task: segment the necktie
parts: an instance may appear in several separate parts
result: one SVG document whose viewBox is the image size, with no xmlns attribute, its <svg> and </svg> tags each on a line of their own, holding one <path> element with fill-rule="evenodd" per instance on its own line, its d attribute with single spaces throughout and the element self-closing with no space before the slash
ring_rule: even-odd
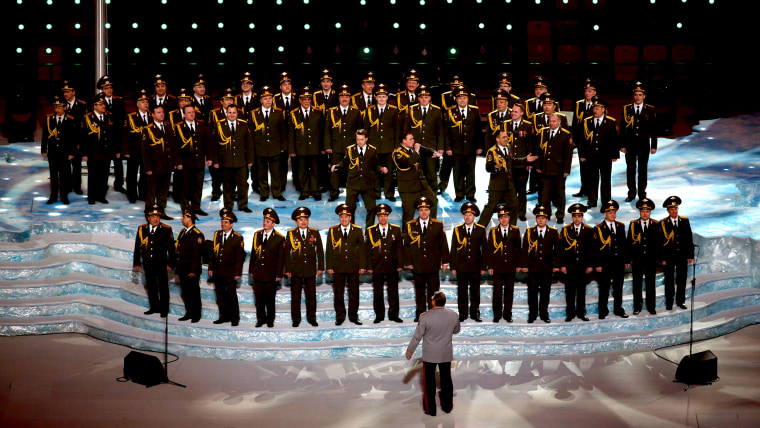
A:
<svg viewBox="0 0 760 428">
<path fill-rule="evenodd" d="M 415 101 L 415 96 L 414 94 L 410 94 L 410 103 L 414 103 Z"/>
<path fill-rule="evenodd" d="M 552 132 L 551 130 L 550 141 L 554 139 L 555 135 L 555 132 L 557 132 L 553 130 Z"/>
<path fill-rule="evenodd" d="M 384 228 L 381 229 L 382 237 L 384 240 L 386 237 L 386 229 Z"/>
<path fill-rule="evenodd" d="M 507 235 L 507 233 L 506 229 L 502 229 L 502 238 L 505 239 L 506 239 Z"/>
<path fill-rule="evenodd" d="M 224 232 L 222 242 L 222 246 L 224 246 L 226 242 L 227 236 L 226 232 L 225 234 Z"/>
<path fill-rule="evenodd" d="M 57 121 L 57 125 L 59 125 L 60 126 L 62 122 L 62 117 L 60 116 L 58 116 Z"/>
<path fill-rule="evenodd" d="M 269 110 L 265 110 L 265 120 L 267 120 L 268 122 L 269 118 Z"/>
<path fill-rule="evenodd" d="M 385 109 L 381 108 L 380 107 L 379 114 L 381 117 L 382 115 L 384 111 L 384 110 Z"/>
<path fill-rule="evenodd" d="M 142 117 L 143 119 L 143 123 L 146 124 L 148 123 L 147 115 L 143 115 Z"/>
<path fill-rule="evenodd" d="M 646 234 L 648 227 L 648 222 L 644 222 L 643 225 L 643 230 Z"/>
<path fill-rule="evenodd" d="M 345 119 L 347 113 L 346 109 L 342 109 L 342 118 Z"/>
<path fill-rule="evenodd" d="M 615 234 L 615 228 L 614 224 L 610 224 L 608 225 L 610 229 L 610 230 L 613 235 Z"/>
<path fill-rule="evenodd" d="M 539 240 L 543 240 L 544 235 L 544 231 L 543 230 L 539 230 Z"/>
<path fill-rule="evenodd" d="M 637 105 L 636 108 L 635 114 L 638 116 L 640 113 L 640 106 Z"/>
<path fill-rule="evenodd" d="M 347 232 L 347 229 L 344 228 L 343 231 L 343 237 L 346 241 L 348 236 Z"/>
<path fill-rule="evenodd" d="M 302 230 L 302 237 L 305 242 L 306 239 L 306 231 L 304 230 Z"/>
<path fill-rule="evenodd" d="M 468 238 L 471 237 L 471 228 L 469 227 L 467 227 L 467 236 Z"/>
<path fill-rule="evenodd" d="M 308 121 L 309 115 L 309 114 L 308 110 L 305 110 L 304 113 L 304 121 Z"/>
<path fill-rule="evenodd" d="M 426 222 L 423 222 L 422 225 L 422 234 L 425 234 L 427 229 L 426 224 Z"/>
<path fill-rule="evenodd" d="M 426 117 L 427 111 L 427 107 L 423 107 L 422 118 L 424 119 Z"/>
<path fill-rule="evenodd" d="M 264 237 L 262 244 L 265 244 L 267 242 L 268 238 L 268 233 L 267 235 L 265 232 Z"/>
<path fill-rule="evenodd" d="M 190 128 L 193 133 L 195 132 L 195 128 L 194 123 L 191 123 L 190 126 Z"/>
<path fill-rule="evenodd" d="M 370 95 L 368 96 L 367 97 L 367 106 L 373 105 L 372 104 L 372 96 Z"/>
<path fill-rule="evenodd" d="M 359 152 L 360 157 L 363 157 L 364 153 L 364 149 L 362 147 L 361 149 L 360 147 Z"/>
<path fill-rule="evenodd" d="M 673 223 L 673 227 L 677 228 L 678 227 L 678 223 L 675 219 L 672 223 Z"/>
<path fill-rule="evenodd" d="M 513 132 L 517 132 L 518 126 L 519 126 L 518 122 L 515 122 L 513 125 Z"/>
<path fill-rule="evenodd" d="M 542 109 L 542 103 L 539 99 L 537 102 L 536 112 L 537 111 L 541 111 Z"/>
<path fill-rule="evenodd" d="M 199 100 L 199 104 L 202 109 L 204 106 L 204 99 L 202 98 Z"/>
<path fill-rule="evenodd" d="M 286 111 L 289 111 L 290 109 L 290 103 L 289 98 L 286 98 L 285 101 L 285 107 Z"/>
<path fill-rule="evenodd" d="M 231 122 L 230 129 L 231 127 L 231 131 L 234 135 L 235 131 L 235 122 Z"/>
<path fill-rule="evenodd" d="M 157 106 L 161 106 L 162 104 L 162 100 L 161 98 L 157 98 Z"/>
<path fill-rule="evenodd" d="M 466 119 L 466 112 L 463 108 L 461 111 L 462 118 L 465 119 Z"/>
<path fill-rule="evenodd" d="M 600 124 L 600 120 L 599 119 L 595 119 L 595 128 L 598 128 Z"/>
<path fill-rule="evenodd" d="M 155 228 L 153 227 L 151 227 L 150 234 L 154 234 L 155 232 Z"/>
<path fill-rule="evenodd" d="M 502 147 L 502 156 L 506 159 L 508 156 L 507 150 L 505 146 L 503 149 Z"/>
<path fill-rule="evenodd" d="M 249 98 L 247 95 L 245 98 L 244 105 L 245 109 L 247 109 L 249 105 Z"/>
<path fill-rule="evenodd" d="M 577 235 L 581 234 L 580 233 L 580 228 L 578 227 L 575 228 L 576 234 Z"/>
<path fill-rule="evenodd" d="M 178 240 L 181 240 L 183 237 L 186 231 L 186 229 L 183 229 L 180 233 L 178 237 Z"/>
</svg>

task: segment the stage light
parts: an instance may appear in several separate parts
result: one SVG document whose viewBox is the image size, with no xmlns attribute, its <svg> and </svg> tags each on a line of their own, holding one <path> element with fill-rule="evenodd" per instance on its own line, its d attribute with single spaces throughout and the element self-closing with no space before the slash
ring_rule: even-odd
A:
<svg viewBox="0 0 760 428">
<path fill-rule="evenodd" d="M 283 46 L 279 46 L 278 49 L 279 52 L 284 52 L 284 48 Z"/>
<path fill-rule="evenodd" d="M 539 0 L 535 0 L 535 4 L 538 5 L 542 4 L 541 3 L 541 1 Z"/>
<path fill-rule="evenodd" d="M 479 4 L 482 3 L 482 0 L 477 0 L 475 1 Z"/>
<path fill-rule="evenodd" d="M 248 53 L 253 53 L 255 52 L 255 48 L 253 47 L 249 47 L 248 51 L 250 52 Z"/>
<path fill-rule="evenodd" d="M 223 4 L 224 2 L 224 0 L 217 0 L 218 2 L 218 4 Z"/>
<path fill-rule="evenodd" d="M 278 5 L 282 5 L 282 0 L 276 0 L 276 4 Z"/>
<path fill-rule="evenodd" d="M 24 26 L 23 24 L 19 24 L 18 27 L 19 30 L 24 30 Z"/>
<path fill-rule="evenodd" d="M 592 0 L 592 4 L 596 5 L 598 4 L 598 0 Z"/>
<path fill-rule="evenodd" d="M 219 49 L 220 53 L 226 53 L 226 48 L 224 47 L 222 47 Z"/>
<path fill-rule="evenodd" d="M 189 46 L 186 48 L 186 52 L 191 53 L 192 53 L 193 49 L 193 48 Z"/>
<path fill-rule="evenodd" d="M 166 30 L 168 28 L 167 24 L 163 23 L 161 26 L 161 28 L 162 30 Z"/>
<path fill-rule="evenodd" d="M 75 29 L 79 30 L 81 28 L 81 24 L 79 23 L 75 23 L 74 26 Z"/>
<path fill-rule="evenodd" d="M 46 27 L 47 30 L 52 30 L 53 27 L 52 24 L 47 24 Z"/>
<path fill-rule="evenodd" d="M 563 4 L 565 4 L 565 5 L 569 3 L 569 0 L 563 0 Z"/>
<path fill-rule="evenodd" d="M 599 25 L 594 25 L 593 27 L 594 31 L 599 31 L 600 28 Z"/>
<path fill-rule="evenodd" d="M 448 5 L 449 4 L 452 4 L 453 2 L 453 0 L 447 0 Z"/>
<path fill-rule="evenodd" d="M 276 26 L 276 30 L 278 31 L 282 31 L 283 28 L 281 24 L 279 24 Z"/>
<path fill-rule="evenodd" d="M 507 4 L 510 4 L 511 2 L 511 0 L 505 0 Z"/>
<path fill-rule="evenodd" d="M 111 0 L 105 0 L 105 2 L 107 5 L 111 3 Z"/>
<path fill-rule="evenodd" d="M 481 22 L 482 23 L 479 23 L 478 27 L 479 29 L 483 29 L 485 28 L 485 24 Z"/>
<path fill-rule="evenodd" d="M 680 29 L 683 27 L 682 22 L 681 24 L 680 22 L 676 24 L 676 26 L 679 30 Z"/>
<path fill-rule="evenodd" d="M 682 0 L 682 3 L 687 3 L 687 0 Z"/>
<path fill-rule="evenodd" d="M 426 29 L 426 25 L 425 23 L 421 23 L 419 27 L 420 29 L 424 30 Z"/>
<path fill-rule="evenodd" d="M 510 23 L 511 24 L 507 24 L 506 27 L 507 30 L 511 31 L 513 28 L 512 24 Z"/>
<path fill-rule="evenodd" d="M 339 22 L 337 22 L 336 21 L 335 26 L 336 29 L 340 29 L 342 26 L 343 25 Z"/>
<path fill-rule="evenodd" d="M 198 27 L 197 23 L 192 23 L 191 26 L 192 29 L 197 29 Z"/>
<path fill-rule="evenodd" d="M 52 53 L 52 49 L 50 48 L 46 48 L 45 51 L 46 54 L 50 54 Z"/>
<path fill-rule="evenodd" d="M 224 23 L 220 22 L 218 24 L 218 28 L 222 29 L 223 27 L 224 29 Z"/>
<path fill-rule="evenodd" d="M 303 0 L 304 5 L 305 4 L 309 4 L 309 0 Z"/>
<path fill-rule="evenodd" d="M 80 54 L 81 54 L 82 50 L 82 49 L 78 47 L 75 49 L 75 53 Z"/>
<path fill-rule="evenodd" d="M 390 0 L 390 2 L 393 6 L 394 5 L 396 4 L 396 0 Z"/>
<path fill-rule="evenodd" d="M 370 52 L 370 48 L 368 47 L 364 47 L 363 50 L 364 54 L 369 54 Z"/>
<path fill-rule="evenodd" d="M 250 24 L 249 22 L 249 29 L 255 29 L 255 25 L 252 21 Z"/>
<path fill-rule="evenodd" d="M 398 29 L 400 25 L 399 24 L 398 22 L 394 22 L 393 24 L 393 28 L 396 29 Z"/>
<path fill-rule="evenodd" d="M 50 5 L 54 4 L 53 3 L 53 0 L 47 0 L 47 4 Z"/>
<path fill-rule="evenodd" d="M 167 54 L 168 52 L 168 48 L 164 47 L 163 46 L 162 51 L 163 54 Z"/>
<path fill-rule="evenodd" d="M 253 0 L 247 0 L 247 4 L 250 5 L 254 4 L 253 3 Z"/>
<path fill-rule="evenodd" d="M 16 51 L 17 54 L 21 54 L 23 51 L 24 50 L 20 47 L 18 47 L 17 46 Z"/>
<path fill-rule="evenodd" d="M 652 4 L 655 4 L 656 2 L 656 0 L 650 0 L 651 5 Z"/>
<path fill-rule="evenodd" d="M 166 3 L 167 5 L 167 0 L 162 0 L 162 2 L 161 3 L 165 5 Z"/>
<path fill-rule="evenodd" d="M 449 52 L 450 52 L 451 55 L 456 55 L 457 51 L 456 48 L 452 47 Z"/>
<path fill-rule="evenodd" d="M 106 29 L 110 29 L 111 28 L 111 24 L 110 23 L 106 23 L 105 26 Z"/>
<path fill-rule="evenodd" d="M 139 23 L 136 22 L 132 23 L 132 27 L 133 29 L 137 29 L 139 25 L 137 24 Z"/>
<path fill-rule="evenodd" d="M 17 4 L 21 5 L 23 2 L 22 0 L 17 0 Z"/>
<path fill-rule="evenodd" d="M 139 47 L 135 47 L 134 49 L 134 53 L 137 54 L 141 53 L 140 52 L 140 51 Z"/>
<path fill-rule="evenodd" d="M 110 50 L 107 46 L 105 49 L 105 53 L 107 54 L 111 51 Z"/>
<path fill-rule="evenodd" d="M 310 29 L 310 25 L 308 22 L 304 24 L 304 28 L 305 30 L 309 30 Z"/>
<path fill-rule="evenodd" d="M 425 5 L 425 0 L 420 0 L 419 4 L 422 6 Z"/>
</svg>

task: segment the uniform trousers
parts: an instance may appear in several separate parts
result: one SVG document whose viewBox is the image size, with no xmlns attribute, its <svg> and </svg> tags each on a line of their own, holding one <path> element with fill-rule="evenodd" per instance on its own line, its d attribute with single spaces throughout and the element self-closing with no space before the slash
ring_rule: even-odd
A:
<svg viewBox="0 0 760 428">
<path fill-rule="evenodd" d="M 298 169 L 298 178 L 300 185 L 300 191 L 303 196 L 316 196 L 320 195 L 318 177 L 319 179 L 318 168 L 318 155 L 308 156 L 299 156 L 301 155 L 295 157 Z"/>
<path fill-rule="evenodd" d="M 611 179 L 612 161 L 609 159 L 604 159 L 596 157 L 590 157 L 584 162 L 588 163 L 589 173 L 587 185 L 588 197 L 588 201 L 595 204 L 597 203 L 601 192 L 602 203 L 611 200 Z"/>
<path fill-rule="evenodd" d="M 457 270 L 456 278 L 457 282 L 458 296 L 457 300 L 458 304 L 458 310 L 460 317 L 466 317 L 468 314 L 473 319 L 480 316 L 480 290 L 481 276 L 480 272 L 464 272 Z"/>
<path fill-rule="evenodd" d="M 168 313 L 169 307 L 169 299 L 168 274 L 165 265 L 152 267 L 145 266 L 144 272 L 149 303 L 149 308 L 151 311 L 158 312 L 164 315 Z"/>
<path fill-rule="evenodd" d="M 656 270 L 656 260 L 642 259 L 631 264 L 632 270 L 632 282 L 633 308 L 634 312 L 641 311 L 644 303 L 647 310 L 651 312 L 656 311 L 656 286 L 655 282 Z M 642 297 L 642 285 L 644 285 L 645 301 Z"/>
<path fill-rule="evenodd" d="M 395 181 L 393 173 L 395 167 L 392 155 L 392 153 L 378 153 L 379 161 L 379 165 L 388 169 L 388 174 L 381 174 L 376 182 L 375 187 L 376 196 L 379 198 L 381 194 L 381 184 L 383 188 L 383 193 L 386 199 L 394 196 L 395 192 Z"/>
<path fill-rule="evenodd" d="M 511 212 L 514 212 L 518 204 L 514 187 L 510 186 L 507 190 L 489 190 L 488 201 L 481 214 L 478 223 L 485 227 L 489 225 L 497 205 L 503 202 L 507 205 L 507 209 Z M 518 219 L 518 216 L 510 216 L 510 224 L 515 225 Z"/>
<path fill-rule="evenodd" d="M 336 321 L 344 321 L 346 317 L 345 294 L 346 286 L 348 289 L 349 300 L 348 313 L 349 320 L 354 321 L 358 320 L 359 296 L 359 273 L 336 273 L 332 274 L 333 279 L 334 299 L 334 306 L 336 314 Z"/>
<path fill-rule="evenodd" d="M 302 289 L 305 298 L 306 308 L 306 317 L 308 322 L 316 322 L 316 277 L 299 277 L 293 276 L 291 279 L 291 318 L 293 323 L 300 323 L 302 318 L 301 315 L 301 295 Z"/>
<path fill-rule="evenodd" d="M 580 317 L 586 315 L 586 288 L 589 281 L 585 266 L 580 268 L 567 268 L 567 273 L 565 277 L 566 318 L 570 318 Z"/>
<path fill-rule="evenodd" d="M 665 290 L 666 304 L 666 308 L 671 308 L 675 299 L 676 305 L 683 305 L 685 302 L 685 293 L 688 271 L 688 261 L 684 258 L 671 258 L 666 260 L 666 264 L 662 267 L 664 276 L 663 281 Z"/>
<path fill-rule="evenodd" d="M 67 198 L 71 188 L 71 167 L 68 159 L 68 155 L 63 154 L 61 155 L 48 155 L 48 159 L 50 176 L 50 196 L 51 198 L 60 196 L 62 198 Z"/>
<path fill-rule="evenodd" d="M 423 313 L 432 308 L 431 300 L 434 292 L 439 291 L 440 287 L 440 281 L 439 274 L 437 271 L 433 273 L 420 273 L 414 272 L 413 277 L 415 292 L 416 314 L 415 318 L 417 318 Z"/>
<path fill-rule="evenodd" d="M 346 190 L 346 204 L 351 208 L 354 213 L 356 212 L 356 207 L 360 194 L 367 212 L 365 222 L 365 227 L 367 228 L 373 225 L 375 220 L 375 210 L 376 206 L 375 193 L 375 188 L 370 188 L 363 190 L 359 190 L 348 187 Z"/>
<path fill-rule="evenodd" d="M 527 195 L 527 186 L 529 177 L 529 173 L 525 167 L 514 167 L 512 172 L 514 184 L 517 196 L 517 215 L 512 217 L 526 217 Z"/>
<path fill-rule="evenodd" d="M 608 301 L 611 287 L 614 301 L 613 312 L 616 316 L 625 313 L 622 304 L 622 290 L 624 279 L 624 264 L 622 261 L 609 263 L 602 268 L 602 272 L 597 274 L 597 280 L 599 288 L 598 304 L 599 308 L 599 314 L 600 318 L 609 314 Z"/>
<path fill-rule="evenodd" d="M 218 274 L 214 274 L 214 285 L 217 303 L 219 311 L 219 319 L 228 322 L 239 322 L 240 318 L 239 306 L 237 292 L 237 282 L 234 277 L 219 276 Z"/>
<path fill-rule="evenodd" d="M 87 160 L 88 172 L 88 201 L 91 202 L 105 200 L 108 189 L 108 179 L 110 168 L 110 160 Z M 72 175 L 72 187 L 78 189 L 73 181 L 76 179 Z"/>
<path fill-rule="evenodd" d="M 222 168 L 223 178 L 223 199 L 225 208 L 232 210 L 235 202 L 234 198 L 237 194 L 237 206 L 239 210 L 247 207 L 248 203 L 248 184 L 247 180 L 248 174 L 248 168 L 244 166 L 242 167 L 226 167 Z"/>
<path fill-rule="evenodd" d="M 464 197 L 471 198 L 475 197 L 476 187 L 475 177 L 476 155 L 461 155 L 453 154 L 453 172 L 455 191 L 455 195 L 458 197 Z"/>
<path fill-rule="evenodd" d="M 160 174 L 153 173 L 147 176 L 147 185 L 146 206 L 151 208 L 154 204 L 164 209 L 166 207 L 169 189 L 169 186 L 171 175 L 170 173 Z"/>
<path fill-rule="evenodd" d="M 552 277 L 552 272 L 529 272 L 527 277 L 528 293 L 529 315 L 529 320 L 535 320 L 538 314 L 541 319 L 549 319 L 548 310 Z"/>
<path fill-rule="evenodd" d="M 628 193 L 628 197 L 634 197 L 638 194 L 639 199 L 646 197 L 647 180 L 648 172 L 648 162 L 650 151 L 647 144 L 638 149 L 627 150 L 625 155 L 626 165 L 626 170 Z M 636 180 L 637 172 L 637 162 L 638 164 L 638 193 Z"/>
<path fill-rule="evenodd" d="M 178 187 L 175 179 L 174 192 L 181 194 L 181 206 L 195 210 L 199 210 L 205 173 L 205 169 L 183 168 L 183 171 L 175 171 L 175 177 L 180 174 L 182 177 L 183 187 Z"/>
<path fill-rule="evenodd" d="M 440 377 L 441 391 L 440 395 L 441 409 L 448 414 L 453 408 L 453 384 L 451 376 L 451 362 L 442 362 L 438 363 L 430 362 L 424 362 L 424 377 L 425 390 L 423 398 L 423 406 L 424 412 L 432 416 L 436 415 L 435 393 L 436 391 L 436 379 L 435 372 L 438 367 Z"/>
<path fill-rule="evenodd" d="M 202 306 L 199 286 L 200 278 L 199 276 L 192 277 L 185 275 L 180 275 L 179 278 L 182 292 L 182 296 L 185 306 L 185 315 L 190 317 L 193 320 L 199 320 L 201 317 L 201 310 Z"/>
<path fill-rule="evenodd" d="M 398 318 L 399 314 L 399 294 L 398 287 L 399 277 L 398 272 L 384 273 L 372 272 L 373 286 L 373 306 L 376 318 L 385 319 L 384 292 L 384 284 L 387 283 L 388 307 L 388 319 Z"/>
<path fill-rule="evenodd" d="M 256 157 L 257 170 L 258 175 L 257 178 L 259 185 L 260 196 L 265 197 L 269 197 L 271 188 L 271 195 L 276 198 L 282 196 L 282 188 L 279 155 L 271 157 L 261 156 Z M 271 176 L 271 187 L 268 183 Z"/>
<path fill-rule="evenodd" d="M 550 175 L 542 174 L 542 186 L 540 204 L 550 210 L 552 202 L 557 209 L 556 214 L 557 220 L 564 220 L 566 199 L 565 194 L 565 184 L 566 178 L 562 175 Z"/>
<path fill-rule="evenodd" d="M 266 281 L 254 280 L 254 288 L 253 286 L 255 300 L 256 314 L 257 322 L 270 324 L 274 323 L 276 314 L 275 307 L 275 300 L 278 281 Z"/>
<path fill-rule="evenodd" d="M 492 305 L 493 307 L 494 319 L 498 320 L 502 318 L 512 318 L 513 295 L 514 291 L 515 273 L 498 273 L 494 272 L 493 277 L 493 298 Z"/>
</svg>

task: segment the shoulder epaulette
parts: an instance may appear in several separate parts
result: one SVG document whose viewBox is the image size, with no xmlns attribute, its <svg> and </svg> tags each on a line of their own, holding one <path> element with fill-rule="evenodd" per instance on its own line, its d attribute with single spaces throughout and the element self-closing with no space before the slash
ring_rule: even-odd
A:
<svg viewBox="0 0 760 428">
<path fill-rule="evenodd" d="M 273 105 L 272 108 L 272 110 L 276 111 L 280 111 L 284 110 L 280 108 Z"/>
<path fill-rule="evenodd" d="M 476 227 L 479 227 L 485 229 L 485 226 L 482 225 L 478 223 L 475 223 Z"/>
<path fill-rule="evenodd" d="M 442 223 L 442 221 L 435 219 L 430 219 L 431 223 Z"/>
<path fill-rule="evenodd" d="M 389 223 L 389 225 L 392 229 L 394 227 L 396 228 L 400 228 L 400 226 L 393 224 Z"/>
<path fill-rule="evenodd" d="M 626 104 L 623 108 L 633 107 L 633 103 L 629 103 L 631 104 Z"/>
<path fill-rule="evenodd" d="M 468 105 L 468 107 L 476 109 L 478 109 L 478 107 L 474 105 Z"/>
<path fill-rule="evenodd" d="M 548 228 L 553 230 L 557 230 L 556 227 L 548 226 L 547 225 Z"/>
<path fill-rule="evenodd" d="M 242 119 L 238 118 L 237 121 L 240 122 L 247 123 L 247 120 Z"/>
<path fill-rule="evenodd" d="M 370 226 L 366 229 L 370 230 L 369 229 L 377 228 L 378 226 L 378 224 L 377 224 Z"/>
<path fill-rule="evenodd" d="M 638 222 L 640 220 L 636 219 L 635 220 L 631 220 L 630 223 L 630 224 L 634 224 Z"/>
<path fill-rule="evenodd" d="M 680 219 L 683 219 L 688 220 L 688 217 L 683 216 L 679 216 Z"/>
<path fill-rule="evenodd" d="M 144 227 L 148 226 L 148 223 L 145 223 L 140 226 L 138 227 Z"/>
<path fill-rule="evenodd" d="M 556 111 L 555 113 L 560 116 L 565 117 L 567 116 L 559 111 Z"/>
<path fill-rule="evenodd" d="M 393 109 L 398 109 L 398 107 L 394 105 L 388 104 L 387 107 Z"/>
<path fill-rule="evenodd" d="M 407 224 L 409 224 L 414 223 L 418 220 L 416 219 L 412 219 L 414 220 L 407 221 L 406 225 Z"/>
<path fill-rule="evenodd" d="M 69 114 L 65 114 L 65 118 L 66 117 L 70 119 L 74 119 L 74 118 L 73 116 Z"/>
<path fill-rule="evenodd" d="M 654 108 L 654 106 L 650 105 L 645 103 L 646 108 L 647 107 Z"/>
<path fill-rule="evenodd" d="M 656 224 L 660 222 L 658 221 L 650 218 L 650 221 L 654 224 Z"/>
<path fill-rule="evenodd" d="M 280 237 L 283 237 L 284 239 L 284 236 L 275 230 L 274 232 L 275 234 L 276 235 Z"/>
<path fill-rule="evenodd" d="M 242 235 L 241 235 L 237 232 L 233 230 L 233 232 L 232 230 L 233 235 L 237 236 L 241 236 L 242 238 Z"/>
<path fill-rule="evenodd" d="M 168 225 L 163 223 L 160 223 L 161 226 L 164 227 L 171 229 L 171 226 Z"/>
<path fill-rule="evenodd" d="M 368 144 L 367 145 L 367 146 L 376 150 L 376 147 L 372 146 L 374 145 Z"/>
<path fill-rule="evenodd" d="M 605 117 L 613 121 L 616 121 L 616 119 L 611 116 L 607 115 L 605 115 Z"/>
<path fill-rule="evenodd" d="M 308 229 L 313 231 L 318 232 L 318 229 L 310 227 Z"/>
<path fill-rule="evenodd" d="M 439 109 L 441 108 L 437 106 L 431 103 L 430 105 L 429 103 L 429 107 L 433 108 L 441 110 Z"/>
<path fill-rule="evenodd" d="M 592 229 L 593 227 L 589 225 L 585 224 L 583 224 L 583 227 L 588 229 Z"/>
<path fill-rule="evenodd" d="M 362 228 L 362 227 L 352 223 L 352 226 L 357 228 L 361 230 Z"/>
<path fill-rule="evenodd" d="M 322 111 L 322 109 L 321 108 L 316 106 L 312 106 L 312 109 L 316 111 Z"/>
</svg>

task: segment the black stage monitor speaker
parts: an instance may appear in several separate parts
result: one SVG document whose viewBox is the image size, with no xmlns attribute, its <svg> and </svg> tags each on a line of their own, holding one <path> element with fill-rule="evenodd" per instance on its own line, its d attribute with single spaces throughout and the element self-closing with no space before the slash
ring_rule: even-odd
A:
<svg viewBox="0 0 760 428">
<path fill-rule="evenodd" d="M 712 352 L 708 350 L 683 357 L 677 369 L 675 377 L 676 382 L 683 383 L 689 385 L 705 385 L 710 384 L 718 379 L 717 370 L 717 358 Z"/>
<path fill-rule="evenodd" d="M 133 351 L 124 358 L 124 377 L 136 383 L 144 385 L 148 387 L 154 386 L 168 381 L 162 364 L 157 357 Z"/>
</svg>

